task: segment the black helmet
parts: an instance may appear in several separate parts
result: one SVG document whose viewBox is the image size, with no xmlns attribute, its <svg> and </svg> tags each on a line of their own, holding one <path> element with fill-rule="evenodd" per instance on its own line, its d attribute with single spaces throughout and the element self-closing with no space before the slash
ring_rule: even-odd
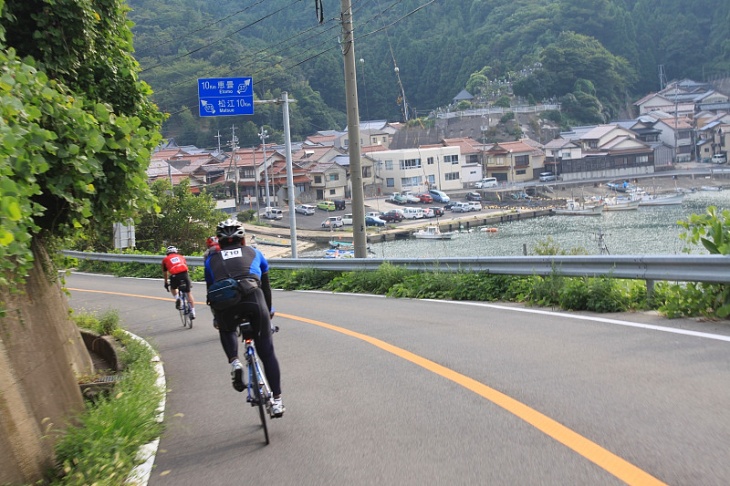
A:
<svg viewBox="0 0 730 486">
<path fill-rule="evenodd" d="M 219 239 L 219 242 L 224 242 L 228 243 L 236 241 L 241 241 L 245 235 L 245 230 L 243 226 L 239 221 L 230 218 L 218 224 L 216 230 L 216 235 Z"/>
</svg>

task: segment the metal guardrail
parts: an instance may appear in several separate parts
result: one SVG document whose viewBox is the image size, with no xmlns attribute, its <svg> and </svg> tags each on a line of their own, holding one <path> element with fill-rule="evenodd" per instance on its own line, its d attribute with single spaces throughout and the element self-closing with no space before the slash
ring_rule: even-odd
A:
<svg viewBox="0 0 730 486">
<path fill-rule="evenodd" d="M 674 281 L 720 283 L 730 283 L 730 257 L 719 255 L 620 255 L 567 256 L 554 256 L 474 257 L 462 257 L 415 259 L 360 259 L 278 258 L 268 260 L 272 268 L 294 270 L 313 268 L 323 270 L 346 271 L 373 271 L 386 263 L 416 271 L 433 272 L 480 272 L 507 275 L 536 275 L 545 276 L 556 274 L 572 277 L 590 277 L 605 276 L 613 278 L 646 280 L 649 286 L 655 281 Z M 62 251 L 65 256 L 82 259 L 126 263 L 160 264 L 164 256 L 95 253 L 72 251 Z M 186 257 L 190 266 L 203 266 L 203 257 Z"/>
</svg>

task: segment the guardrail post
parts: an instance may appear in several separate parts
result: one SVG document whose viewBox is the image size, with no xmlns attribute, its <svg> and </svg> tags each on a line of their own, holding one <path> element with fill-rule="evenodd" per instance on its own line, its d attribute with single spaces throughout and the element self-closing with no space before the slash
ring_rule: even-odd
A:
<svg viewBox="0 0 730 486">
<path fill-rule="evenodd" d="M 655 281 L 653 280 L 646 280 L 647 303 L 651 303 L 653 301 L 654 295 Z"/>
</svg>

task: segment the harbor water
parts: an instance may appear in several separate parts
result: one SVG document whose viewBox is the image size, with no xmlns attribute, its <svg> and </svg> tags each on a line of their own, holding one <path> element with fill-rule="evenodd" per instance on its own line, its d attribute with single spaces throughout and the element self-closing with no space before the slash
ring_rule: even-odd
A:
<svg viewBox="0 0 730 486">
<path fill-rule="evenodd" d="M 576 248 L 588 254 L 601 254 L 601 243 L 609 254 L 637 255 L 680 254 L 686 245 L 678 236 L 684 231 L 677 221 L 688 219 L 691 214 L 704 214 L 708 206 L 715 206 L 719 209 L 730 209 L 730 190 L 720 191 L 699 191 L 687 194 L 681 205 L 659 206 L 642 206 L 638 210 L 624 211 L 605 211 L 599 216 L 548 216 L 492 225 L 497 232 L 483 232 L 476 228 L 469 232 L 462 232 L 452 240 L 419 240 L 413 239 L 390 241 L 370 245 L 371 256 L 377 258 L 425 258 L 491 256 L 514 256 L 526 254 L 535 255 L 535 247 L 551 238 L 554 245 L 565 251 Z M 691 253 L 700 254 L 707 253 L 702 247 L 695 247 Z"/>
</svg>

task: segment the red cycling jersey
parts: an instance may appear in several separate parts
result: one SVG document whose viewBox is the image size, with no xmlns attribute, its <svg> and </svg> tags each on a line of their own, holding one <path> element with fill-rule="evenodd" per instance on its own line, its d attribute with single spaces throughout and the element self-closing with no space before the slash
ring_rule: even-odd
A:
<svg viewBox="0 0 730 486">
<path fill-rule="evenodd" d="M 184 256 L 176 253 L 171 253 L 164 258 L 162 262 L 162 267 L 163 271 L 167 271 L 172 275 L 176 275 L 188 271 L 188 267 Z"/>
</svg>

